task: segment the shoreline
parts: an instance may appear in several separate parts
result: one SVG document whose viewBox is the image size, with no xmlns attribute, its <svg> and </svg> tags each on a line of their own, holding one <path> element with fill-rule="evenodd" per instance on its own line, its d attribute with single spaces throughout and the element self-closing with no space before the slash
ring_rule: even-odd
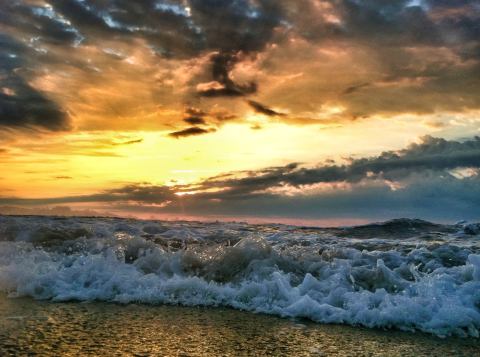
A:
<svg viewBox="0 0 480 357">
<path fill-rule="evenodd" d="M 425 333 L 394 330 L 371 329 L 357 326 L 318 324 L 307 320 L 289 319 L 226 308 L 190 307 L 168 305 L 120 304 L 101 302 L 80 303 L 76 302 L 60 303 L 34 300 L 30 298 L 10 298 L 0 295 L 0 355 L 10 355 L 36 353 L 43 356 L 64 355 L 116 355 L 201 356 L 213 355 L 236 356 L 264 355 L 279 356 L 350 356 L 355 355 L 380 356 L 473 356 L 480 349 L 480 341 L 475 338 L 448 337 L 443 339 Z"/>
</svg>

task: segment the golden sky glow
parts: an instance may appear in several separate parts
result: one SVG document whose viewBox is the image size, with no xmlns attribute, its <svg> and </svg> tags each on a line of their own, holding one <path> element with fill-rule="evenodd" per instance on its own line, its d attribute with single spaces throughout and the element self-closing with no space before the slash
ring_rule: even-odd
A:
<svg viewBox="0 0 480 357">
<path fill-rule="evenodd" d="M 261 169 L 265 167 L 284 165 L 302 158 L 301 163 L 313 165 L 328 159 L 342 162 L 342 158 L 353 156 L 367 156 L 387 150 L 402 148 L 420 136 L 437 133 L 462 135 L 466 128 L 474 130 L 469 116 L 452 117 L 445 120 L 450 132 L 445 133 L 445 129 L 431 124 L 436 119 L 420 118 L 414 115 L 406 115 L 393 118 L 376 118 L 333 127 L 311 126 L 299 126 L 277 123 L 269 124 L 268 118 L 254 113 L 250 118 L 262 124 L 262 130 L 252 129 L 250 124 L 231 123 L 212 134 L 186 138 L 181 140 L 169 137 L 167 131 L 89 131 L 64 134 L 40 134 L 34 137 L 19 134 L 11 148 L 0 159 L 9 170 L 3 173 L 1 183 L 3 190 L 11 195 L 22 197 L 56 197 L 62 195 L 79 195 L 129 183 L 146 182 L 157 184 L 187 184 L 226 172 Z M 454 122 L 458 128 L 450 127 L 449 122 Z M 382 134 L 390 131 L 388 137 Z"/>
</svg>

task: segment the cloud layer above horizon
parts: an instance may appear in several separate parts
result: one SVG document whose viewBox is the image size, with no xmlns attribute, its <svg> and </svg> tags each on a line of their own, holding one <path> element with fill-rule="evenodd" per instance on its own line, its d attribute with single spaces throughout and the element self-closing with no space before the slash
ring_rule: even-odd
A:
<svg viewBox="0 0 480 357">
<path fill-rule="evenodd" d="M 438 220 L 478 219 L 480 213 L 480 136 L 462 142 L 446 140 L 427 136 L 420 142 L 401 150 L 384 152 L 380 156 L 350 160 L 342 165 L 327 162 L 310 168 L 296 163 L 254 171 L 238 172 L 213 177 L 191 185 L 154 185 L 147 183 L 132 184 L 89 195 L 36 199 L 0 198 L 0 205 L 45 205 L 91 203 L 108 211 L 146 213 L 163 213 L 193 216 L 270 216 L 300 218 L 348 218 L 383 219 L 395 217 L 419 217 Z"/>
</svg>

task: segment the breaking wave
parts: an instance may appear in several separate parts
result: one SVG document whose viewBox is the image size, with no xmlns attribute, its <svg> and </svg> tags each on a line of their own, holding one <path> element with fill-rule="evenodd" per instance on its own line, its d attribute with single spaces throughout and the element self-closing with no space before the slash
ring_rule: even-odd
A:
<svg viewBox="0 0 480 357">
<path fill-rule="evenodd" d="M 287 317 L 300 317 L 323 323 L 336 323 L 427 332 L 443 337 L 452 335 L 479 337 L 480 326 L 480 225 L 463 223 L 449 226 L 404 219 L 358 227 L 334 228 L 314 228 L 279 225 L 254 225 L 240 223 L 165 222 L 102 218 L 0 217 L 0 291 L 12 297 L 24 296 L 55 301 L 109 301 L 121 303 L 176 304 L 192 306 L 220 306 Z"/>
</svg>

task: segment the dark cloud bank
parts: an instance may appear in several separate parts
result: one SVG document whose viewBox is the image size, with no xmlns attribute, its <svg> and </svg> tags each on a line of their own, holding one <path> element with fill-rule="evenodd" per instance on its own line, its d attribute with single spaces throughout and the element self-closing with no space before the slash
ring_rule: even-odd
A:
<svg viewBox="0 0 480 357">
<path fill-rule="evenodd" d="M 385 152 L 375 157 L 352 160 L 345 165 L 325 164 L 312 168 L 305 168 L 295 163 L 281 167 L 275 167 L 257 171 L 234 173 L 211 178 L 192 186 L 157 186 L 146 184 L 134 184 L 92 195 L 49 199 L 24 199 L 6 198 L 0 199 L 0 204 L 40 205 L 85 202 L 107 203 L 108 208 L 128 212 L 170 213 L 191 215 L 252 216 L 279 216 L 295 218 L 350 218 L 383 219 L 403 216 L 437 220 L 480 219 L 480 138 L 476 137 L 465 141 L 452 141 L 426 136 L 421 143 L 413 144 L 402 150 Z M 178 195 L 179 192 L 196 194 Z"/>
<path fill-rule="evenodd" d="M 403 0 L 379 1 L 360 1 L 348 0 L 315 2 L 310 0 L 287 1 L 277 0 L 203 0 L 169 1 L 147 0 L 137 1 L 117 0 L 105 1 L 51 0 L 47 2 L 26 0 L 3 1 L 0 12 L 0 127 L 38 127 L 51 130 L 60 130 L 69 128 L 68 113 L 45 94 L 30 86 L 30 80 L 36 77 L 44 66 L 51 66 L 57 63 L 67 64 L 80 71 L 92 71 L 93 65 L 76 62 L 69 58 L 67 53 L 83 46 L 101 46 L 105 41 L 116 40 L 127 44 L 140 39 L 160 57 L 178 59 L 194 58 L 211 52 L 210 85 L 193 91 L 196 96 L 212 101 L 222 97 L 236 98 L 254 95 L 261 90 L 261 84 L 253 80 L 243 83 L 234 80 L 231 73 L 237 64 L 247 58 L 255 57 L 270 44 L 281 45 L 291 37 L 301 38 L 315 46 L 330 41 L 343 42 L 371 49 L 373 59 L 381 64 L 381 76 L 366 84 L 353 83 L 340 94 L 353 118 L 377 113 L 411 111 L 423 113 L 438 110 L 480 109 L 480 43 L 480 7 L 477 1 L 458 1 L 426 0 L 415 2 Z M 450 57 L 418 64 L 418 54 L 412 54 L 415 48 L 451 51 Z M 251 100 L 250 104 L 256 111 L 269 115 L 279 115 L 261 103 Z M 405 88 L 394 84 L 410 82 L 421 84 Z M 330 17 L 321 15 L 330 12 Z"/>
<path fill-rule="evenodd" d="M 27 58 L 30 52 L 28 48 L 14 39 L 0 33 L 0 130 L 2 126 L 17 128 L 20 127 L 40 127 L 55 131 L 69 128 L 69 119 L 67 113 L 63 110 L 54 102 L 40 92 L 36 90 L 23 78 L 21 74 L 23 66 L 29 66 Z"/>
</svg>

